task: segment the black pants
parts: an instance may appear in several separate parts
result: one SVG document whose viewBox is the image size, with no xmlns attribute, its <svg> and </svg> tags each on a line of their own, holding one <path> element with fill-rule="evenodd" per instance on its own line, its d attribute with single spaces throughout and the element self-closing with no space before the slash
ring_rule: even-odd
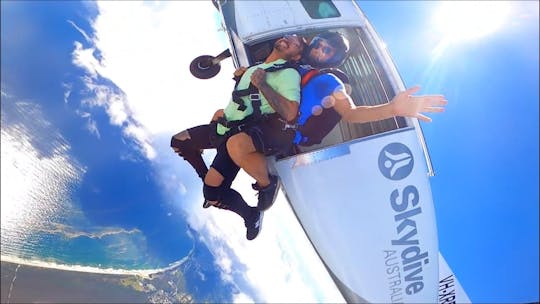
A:
<svg viewBox="0 0 540 304">
<path fill-rule="evenodd" d="M 224 178 L 223 185 L 230 187 L 232 183 L 239 171 L 239 167 L 232 161 L 226 148 L 226 137 L 221 138 L 216 133 L 216 124 L 212 123 L 207 125 L 202 125 L 185 130 L 173 136 L 171 140 L 171 147 L 177 148 L 181 156 L 192 165 L 200 178 L 204 181 L 208 169 L 201 155 L 203 149 L 217 149 L 217 154 L 213 161 L 211 166 L 219 172 Z M 288 151 L 292 145 L 295 133 L 292 129 L 283 130 L 283 124 L 279 120 L 277 114 L 273 114 L 265 117 L 253 125 L 241 129 L 249 136 L 250 136 L 257 151 L 267 156 L 274 155 Z M 231 130 L 233 134 L 238 133 Z"/>
<path fill-rule="evenodd" d="M 232 183 L 236 177 L 240 169 L 233 161 L 230 157 L 227 151 L 225 140 L 217 138 L 216 129 L 216 124 L 210 124 L 192 127 L 173 136 L 171 140 L 171 147 L 176 148 L 178 152 L 195 170 L 203 182 L 208 170 L 208 169 L 202 157 L 202 150 L 215 148 L 217 152 L 211 166 L 225 178 L 217 190 L 219 191 L 219 208 L 229 210 L 238 214 L 245 220 L 249 220 L 254 214 L 254 207 L 250 207 L 245 201 L 240 194 L 231 188 Z"/>
<path fill-rule="evenodd" d="M 192 127 L 173 136 L 171 140 L 171 147 L 178 149 L 181 156 L 194 168 L 198 175 L 203 181 L 208 171 L 208 169 L 202 157 L 202 150 L 207 149 L 218 149 L 211 166 L 219 172 L 224 178 L 223 185 L 230 186 L 235 178 L 239 171 L 239 167 L 233 162 L 228 153 L 226 147 L 225 140 L 217 138 L 216 129 L 216 124 L 209 124 Z"/>
<path fill-rule="evenodd" d="M 212 123 L 207 125 L 202 125 L 185 130 L 173 136 L 171 140 L 171 147 L 178 149 L 178 153 L 194 168 L 198 175 L 203 181 L 208 171 L 208 169 L 201 155 L 202 150 L 215 148 L 217 152 L 211 166 L 223 176 L 224 180 L 218 189 L 213 189 L 220 193 L 216 196 L 220 198 L 220 207 L 224 209 L 228 209 L 240 215 L 246 220 L 248 215 L 253 215 L 253 211 L 247 208 L 252 208 L 245 202 L 240 194 L 231 188 L 232 183 L 236 177 L 240 169 L 230 157 L 226 147 L 226 138 L 220 138 L 216 133 L 216 124 Z M 277 114 L 264 117 L 254 125 L 245 127 L 242 131 L 251 137 L 257 151 L 262 153 L 267 156 L 282 152 L 291 145 L 295 132 L 291 130 L 283 130 L 282 125 L 278 118 Z M 229 133 L 238 133 L 232 131 Z"/>
<path fill-rule="evenodd" d="M 261 153 L 266 156 L 270 156 L 279 154 L 289 150 L 292 145 L 295 135 L 295 131 L 291 129 L 284 129 L 284 123 L 279 118 L 279 114 L 272 114 L 266 115 L 255 124 L 251 126 L 247 127 L 242 131 L 245 133 L 251 138 L 256 151 Z"/>
</svg>

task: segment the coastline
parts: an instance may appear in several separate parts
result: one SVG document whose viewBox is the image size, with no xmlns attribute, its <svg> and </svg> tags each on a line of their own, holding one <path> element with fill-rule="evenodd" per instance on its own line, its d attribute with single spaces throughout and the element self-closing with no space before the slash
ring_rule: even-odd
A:
<svg viewBox="0 0 540 304">
<path fill-rule="evenodd" d="M 145 276 L 138 273 L 113 273 L 107 270 L 91 272 L 74 269 L 61 269 L 57 267 L 51 268 L 44 265 L 34 265 L 27 263 L 22 263 L 6 260 L 2 256 L 1 265 L 1 292 L 0 303 L 21 303 L 42 302 L 65 303 L 147 303 L 152 302 L 156 303 L 169 301 L 185 303 L 193 302 L 192 296 L 183 292 L 183 277 L 181 272 L 173 270 Z M 177 283 L 174 289 L 167 283 L 172 280 Z"/>
<path fill-rule="evenodd" d="M 1 260 L 1 295 L 0 299 L 2 303 L 52 302 L 57 303 L 63 302 L 80 303 L 109 303 L 113 302 L 134 303 L 148 303 L 148 296 L 146 292 L 135 290 L 133 286 L 127 283 L 137 277 L 132 275 L 107 274 L 73 271 L 67 271 L 59 269 L 40 267 L 9 262 Z"/>
</svg>

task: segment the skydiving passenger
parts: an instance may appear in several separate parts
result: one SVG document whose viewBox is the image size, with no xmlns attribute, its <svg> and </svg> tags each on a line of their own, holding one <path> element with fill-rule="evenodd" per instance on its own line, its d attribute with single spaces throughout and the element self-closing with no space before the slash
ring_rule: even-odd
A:
<svg viewBox="0 0 540 304">
<path fill-rule="evenodd" d="M 296 127 L 296 134 L 293 141 L 295 145 L 308 146 L 320 143 L 322 138 L 329 133 L 341 119 L 351 123 L 363 123 L 381 120 L 397 116 L 414 117 L 429 123 L 430 119 L 421 112 L 442 112 L 447 102 L 443 95 L 411 96 L 420 89 L 416 86 L 399 93 L 389 102 L 373 106 L 356 106 L 346 91 L 345 85 L 335 73 L 317 73 L 317 69 L 328 68 L 334 68 L 341 65 L 346 59 L 349 49 L 349 42 L 343 35 L 337 32 L 323 32 L 312 39 L 304 51 L 302 61 L 305 65 L 300 66 L 299 70 L 302 76 L 302 95 Z M 227 149 L 232 160 L 256 180 L 255 189 L 263 187 L 274 190 L 274 194 L 265 196 L 263 200 L 259 199 L 258 206 L 259 210 L 266 210 L 271 207 L 277 193 L 278 178 L 268 173 L 264 156 L 248 141 L 246 136 L 238 134 L 229 138 L 227 142 Z M 306 82 L 308 72 L 316 74 Z M 313 109 L 319 112 L 313 115 Z"/>
<path fill-rule="evenodd" d="M 263 213 L 256 208 L 248 205 L 239 193 L 230 187 L 240 168 L 232 161 L 227 152 L 226 141 L 228 137 L 238 135 L 258 152 L 251 161 L 266 170 L 265 156 L 289 146 L 295 135 L 293 130 L 283 130 L 283 125 L 296 117 L 300 100 L 300 75 L 291 63 L 299 60 L 305 45 L 303 38 L 293 35 L 286 35 L 274 43 L 273 50 L 264 62 L 246 69 L 242 68 L 234 72 L 237 83 L 231 99 L 224 110 L 218 110 L 214 115 L 210 124 L 190 128 L 171 137 L 171 148 L 192 165 L 204 183 L 203 192 L 205 200 L 202 206 L 206 208 L 211 205 L 234 212 L 241 216 L 247 229 L 246 238 L 252 241 L 259 233 L 261 228 Z M 201 155 L 202 149 L 217 148 L 217 154 L 208 170 Z M 261 187 L 258 198 L 265 197 L 266 193 L 273 195 L 275 189 L 267 190 Z"/>
</svg>

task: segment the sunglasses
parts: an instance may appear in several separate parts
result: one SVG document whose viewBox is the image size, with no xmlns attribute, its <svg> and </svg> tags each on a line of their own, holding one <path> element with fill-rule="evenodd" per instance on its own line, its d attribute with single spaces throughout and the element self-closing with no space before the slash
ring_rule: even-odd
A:
<svg viewBox="0 0 540 304">
<path fill-rule="evenodd" d="M 313 49 L 317 49 L 321 48 L 321 51 L 326 55 L 330 55 L 334 50 L 334 48 L 327 45 L 323 45 L 323 42 L 327 44 L 326 40 L 322 38 L 318 37 L 316 37 L 310 43 Z"/>
</svg>

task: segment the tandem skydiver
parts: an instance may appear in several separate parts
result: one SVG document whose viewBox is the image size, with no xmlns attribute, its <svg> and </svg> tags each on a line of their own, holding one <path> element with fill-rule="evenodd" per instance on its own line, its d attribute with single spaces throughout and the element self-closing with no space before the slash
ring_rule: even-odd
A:
<svg viewBox="0 0 540 304">
<path fill-rule="evenodd" d="M 253 155 L 262 158 L 249 161 L 258 166 L 260 171 L 266 172 L 266 164 L 264 156 L 289 146 L 295 135 L 294 130 L 283 131 L 283 125 L 297 116 L 300 99 L 300 76 L 293 63 L 300 59 L 305 43 L 304 39 L 295 35 L 286 35 L 274 43 L 273 50 L 263 63 L 236 72 L 237 82 L 230 101 L 224 110 L 217 110 L 212 119 L 212 123 L 187 129 L 171 137 L 171 148 L 192 165 L 204 183 L 203 192 L 205 200 L 203 207 L 213 206 L 235 212 L 243 218 L 247 229 L 246 236 L 247 240 L 253 240 L 260 232 L 263 215 L 262 211 L 248 205 L 239 193 L 230 187 L 239 171 L 239 167 L 232 161 L 227 152 L 226 141 L 230 136 L 238 136 L 243 142 L 252 146 L 258 154 Z M 201 149 L 217 148 L 217 153 L 209 170 L 201 157 Z M 275 189 L 260 187 L 259 200 L 271 200 Z"/>
<path fill-rule="evenodd" d="M 420 112 L 442 112 L 447 102 L 443 95 L 411 96 L 419 90 L 418 85 L 399 93 L 389 102 L 373 106 L 359 106 L 355 105 L 340 78 L 346 79 L 346 75 L 339 71 L 330 69 L 323 73 L 324 69 L 338 67 L 345 61 L 349 50 L 349 42 L 341 33 L 327 31 L 314 37 L 304 51 L 302 62 L 306 65 L 302 65 L 298 68 L 302 76 L 302 95 L 297 122 L 293 127 L 296 132 L 293 144 L 303 146 L 309 146 L 320 143 L 323 137 L 327 135 L 341 119 L 351 123 L 362 123 L 381 120 L 397 116 L 414 117 L 427 122 L 432 120 L 428 117 Z M 268 173 L 264 156 L 246 141 L 246 137 L 239 134 L 230 137 L 227 142 L 227 149 L 232 160 L 254 178 L 257 182 L 254 189 L 259 185 L 270 185 L 265 188 L 275 190 L 272 200 L 259 200 L 258 210 L 266 210 L 271 207 L 277 193 L 278 178 Z M 260 171 L 253 174 L 252 167 L 265 168 L 264 172 Z"/>
</svg>

